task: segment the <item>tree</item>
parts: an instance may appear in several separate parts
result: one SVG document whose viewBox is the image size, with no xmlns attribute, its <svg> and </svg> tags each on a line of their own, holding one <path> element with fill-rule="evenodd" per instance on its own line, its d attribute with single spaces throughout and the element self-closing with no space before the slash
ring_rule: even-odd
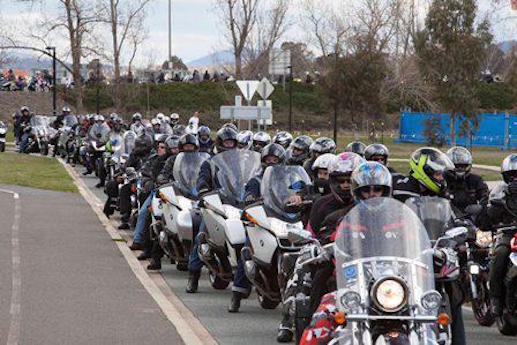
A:
<svg viewBox="0 0 517 345">
<path fill-rule="evenodd" d="M 486 56 L 486 52 L 492 38 L 489 32 L 489 25 L 487 21 L 482 21 L 476 29 L 474 25 L 477 9 L 476 0 L 434 0 L 431 5 L 427 16 L 425 29 L 418 33 L 416 41 L 416 51 L 420 59 L 420 67 L 428 83 L 433 86 L 434 92 L 442 109 L 450 113 L 451 119 L 451 144 L 455 145 L 455 121 L 458 116 L 464 116 L 468 119 L 475 119 L 479 103 L 476 94 L 476 88 L 483 63 Z"/>
</svg>

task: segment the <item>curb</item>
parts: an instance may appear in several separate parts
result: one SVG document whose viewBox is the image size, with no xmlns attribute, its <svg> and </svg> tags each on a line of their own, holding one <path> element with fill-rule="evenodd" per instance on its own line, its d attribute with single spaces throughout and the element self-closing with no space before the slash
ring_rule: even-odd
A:
<svg viewBox="0 0 517 345">
<path fill-rule="evenodd" d="M 70 176 L 74 181 L 81 195 L 90 206 L 126 260 L 135 275 L 150 295 L 158 305 L 166 317 L 175 328 L 185 345 L 214 345 L 218 344 L 214 337 L 210 334 L 208 330 L 170 289 L 161 274 L 157 274 L 149 275 L 126 244 L 126 240 L 119 234 L 111 224 L 110 220 L 104 215 L 101 209 L 103 205 L 99 199 L 93 194 L 78 176 L 76 171 L 59 158 L 58 160 Z"/>
</svg>

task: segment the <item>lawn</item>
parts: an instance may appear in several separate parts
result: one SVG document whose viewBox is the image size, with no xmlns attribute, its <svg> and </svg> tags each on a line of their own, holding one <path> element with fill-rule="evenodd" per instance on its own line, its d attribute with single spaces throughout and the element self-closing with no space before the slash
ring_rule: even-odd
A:
<svg viewBox="0 0 517 345">
<path fill-rule="evenodd" d="M 9 184 L 65 192 L 71 192 L 76 193 L 77 189 L 73 181 L 59 162 L 55 159 L 47 157 L 41 157 L 9 152 L 0 153 L 0 184 Z"/>
</svg>

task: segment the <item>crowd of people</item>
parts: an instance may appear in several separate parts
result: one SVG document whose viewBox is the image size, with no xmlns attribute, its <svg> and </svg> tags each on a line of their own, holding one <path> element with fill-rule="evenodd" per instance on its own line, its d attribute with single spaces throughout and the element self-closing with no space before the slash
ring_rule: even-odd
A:
<svg viewBox="0 0 517 345">
<path fill-rule="evenodd" d="M 312 182 L 306 196 L 294 195 L 289 198 L 290 207 L 301 213 L 304 227 L 323 244 L 334 240 L 341 220 L 354 206 L 373 198 L 393 198 L 402 202 L 417 196 L 431 196 L 448 200 L 457 214 L 467 214 L 469 206 L 479 205 L 482 209 L 472 222 L 484 231 L 493 231 L 499 224 L 514 224 L 517 216 L 517 154 L 511 154 L 502 163 L 501 169 L 503 184 L 490 197 L 488 187 L 481 177 L 472 171 L 473 157 L 465 147 L 452 147 L 445 153 L 436 148 L 420 147 L 409 156 L 409 172 L 397 172 L 389 166 L 390 153 L 388 147 L 379 143 L 367 145 L 357 141 L 348 144 L 343 150 L 339 150 L 332 139 L 325 137 L 314 139 L 304 134 L 295 138 L 287 131 L 278 131 L 272 136 L 266 132 L 239 131 L 233 123 L 226 123 L 214 133 L 208 126 L 200 124 L 198 116 L 192 116 L 186 125 L 180 124 L 180 116 L 174 113 L 169 116 L 158 114 L 148 122 L 137 112 L 127 124 L 116 114 L 112 114 L 106 119 L 101 115 L 79 117 L 78 126 L 83 133 L 90 133 L 92 128 L 99 128 L 99 133 L 132 131 L 136 136 L 133 149 L 120 171 L 109 181 L 100 175 L 97 187 L 103 187 L 108 197 L 104 209 L 105 214 L 110 218 L 117 209 L 120 213 L 120 230 L 134 230 L 130 249 L 142 251 L 138 260 L 150 260 L 147 270 L 160 270 L 164 253 L 157 240 L 152 236 L 149 225 L 150 214 L 149 207 L 158 187 L 174 181 L 173 166 L 179 153 L 204 152 L 212 157 L 202 164 L 197 180 L 197 189 L 201 196 L 220 187 L 219 175 L 210 162 L 220 154 L 233 150 L 248 150 L 260 153 L 262 171 L 246 182 L 244 199 L 248 205 L 262 201 L 261 186 L 264 172 L 270 167 L 282 165 L 298 165 L 304 168 Z M 497 238 L 490 270 L 490 291 L 492 311 L 497 316 L 502 315 L 504 308 L 504 278 L 508 265 L 512 235 Z M 300 343 L 305 344 L 323 344 L 331 332 L 316 332 L 328 310 L 334 287 L 314 285 L 312 290 L 314 318 L 306 329 Z M 452 344 L 466 344 L 462 315 L 463 292 L 459 283 L 450 282 Z M 185 285 L 187 293 L 196 293 L 203 265 L 198 250 L 200 236 L 206 231 L 206 225 L 201 220 L 188 261 L 189 278 Z M 232 313 L 239 312 L 241 300 L 249 295 L 252 286 L 244 273 L 243 261 L 239 260 L 232 287 L 232 297 L 227 310 Z M 131 223 L 133 185 L 125 182 L 127 176 L 136 173 L 140 175 L 141 187 L 139 214 Z M 285 306 L 277 337 L 279 342 L 290 342 L 293 337 L 293 316 Z M 30 115 L 29 109 L 23 107 L 15 127 L 21 150 L 26 142 L 26 135 L 19 130 Z M 95 159 L 86 159 L 84 176 L 96 172 Z M 65 107 L 53 124 L 59 129 L 64 117 L 70 115 L 70 109 Z M 289 282 L 282 297 L 285 305 L 289 299 Z M 442 259 L 437 252 L 435 259 L 437 266 Z M 86 154 L 96 155 L 89 147 Z M 332 277 L 332 269 L 324 273 Z M 325 307 L 317 309 L 321 300 Z M 330 323 L 324 327 L 336 327 Z"/>
</svg>

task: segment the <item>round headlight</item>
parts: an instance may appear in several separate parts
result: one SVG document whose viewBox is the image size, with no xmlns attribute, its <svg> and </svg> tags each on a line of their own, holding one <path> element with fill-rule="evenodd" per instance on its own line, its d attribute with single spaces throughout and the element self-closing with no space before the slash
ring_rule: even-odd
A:
<svg viewBox="0 0 517 345">
<path fill-rule="evenodd" d="M 432 290 L 423 294 L 421 298 L 421 304 L 424 309 L 432 312 L 438 309 L 440 306 L 442 298 L 441 294 L 438 291 Z"/>
<path fill-rule="evenodd" d="M 347 291 L 345 292 L 344 292 L 340 299 L 341 303 L 345 308 L 347 310 L 351 310 L 355 309 L 359 307 L 361 303 L 361 297 L 358 292 L 352 291 Z"/>
<path fill-rule="evenodd" d="M 372 296 L 375 303 L 378 308 L 386 312 L 396 312 L 403 308 L 406 303 L 406 287 L 405 283 L 401 280 L 396 278 L 391 277 L 389 278 L 381 279 L 375 283 L 372 289 Z"/>
</svg>

